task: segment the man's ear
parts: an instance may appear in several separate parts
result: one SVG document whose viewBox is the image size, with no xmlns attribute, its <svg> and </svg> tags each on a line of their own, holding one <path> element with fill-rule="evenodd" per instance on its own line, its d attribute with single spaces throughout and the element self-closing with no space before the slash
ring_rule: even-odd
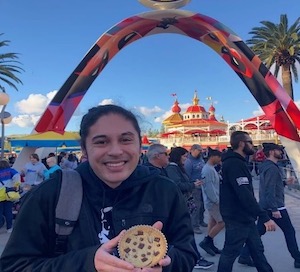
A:
<svg viewBox="0 0 300 272">
<path fill-rule="evenodd" d="M 83 157 L 84 155 L 87 159 L 88 157 L 88 155 L 85 148 L 82 146 L 81 147 Z"/>
</svg>

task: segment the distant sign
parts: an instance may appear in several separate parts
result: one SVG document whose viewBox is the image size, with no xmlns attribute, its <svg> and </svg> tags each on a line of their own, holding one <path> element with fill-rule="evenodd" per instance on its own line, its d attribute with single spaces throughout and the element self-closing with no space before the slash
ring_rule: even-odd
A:
<svg viewBox="0 0 300 272">
<path fill-rule="evenodd" d="M 176 9 L 184 6 L 190 2 L 192 0 L 139 0 L 139 2 L 145 6 L 155 9 Z"/>
</svg>

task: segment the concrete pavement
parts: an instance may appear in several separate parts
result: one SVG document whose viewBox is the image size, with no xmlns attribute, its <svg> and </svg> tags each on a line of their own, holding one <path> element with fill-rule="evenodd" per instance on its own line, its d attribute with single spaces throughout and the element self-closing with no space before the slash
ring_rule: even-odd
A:
<svg viewBox="0 0 300 272">
<path fill-rule="evenodd" d="M 294 261 L 288 252 L 282 231 L 278 227 L 275 232 L 269 232 L 262 237 L 263 243 L 265 247 L 265 254 L 269 262 L 273 268 L 275 272 L 293 272 L 300 271 L 300 269 L 295 269 L 293 265 Z M 290 215 L 292 221 L 296 231 L 297 239 L 300 246 L 300 191 L 286 189 L 286 206 Z M 216 272 L 219 256 L 215 256 L 213 257 L 207 254 L 206 252 L 199 248 L 200 251 L 203 257 L 210 261 L 216 262 L 212 268 L 205 270 L 211 272 Z M 8 239 L 10 234 L 7 234 L 5 228 L 0 228 L 0 252 L 1 254 Z M 257 270 L 252 267 L 241 265 L 236 262 L 234 265 L 233 272 L 253 272 Z M 224 230 L 215 238 L 215 243 L 218 248 L 222 248 L 224 240 Z M 204 238 L 206 229 L 202 228 L 204 233 L 199 235 L 195 235 L 197 246 L 201 240 Z M 199 269 L 194 269 L 193 272 L 204 271 Z M 256 192 L 257 194 L 257 183 L 255 183 Z"/>
<path fill-rule="evenodd" d="M 300 272 L 300 269 L 294 269 L 294 259 L 290 255 L 287 248 L 284 237 L 283 233 L 278 226 L 275 232 L 268 232 L 262 236 L 262 240 L 265 248 L 265 256 L 275 272 Z M 286 206 L 290 216 L 292 222 L 296 232 L 297 241 L 300 247 L 300 191 L 292 189 L 293 190 L 286 189 L 285 200 Z M 199 242 L 201 242 L 206 234 L 206 229 L 202 228 L 204 233 L 195 235 L 197 245 L 200 252 L 203 257 L 209 261 L 213 261 L 215 263 L 212 268 L 204 270 L 211 272 L 216 272 L 219 259 L 219 255 L 212 257 L 199 247 Z M 232 272 L 252 272 L 257 271 L 256 268 L 246 266 L 240 264 L 236 261 L 233 268 Z M 216 246 L 221 249 L 223 245 L 224 241 L 224 229 L 214 240 Z M 254 179 L 254 185 L 256 196 L 258 192 L 258 181 Z M 204 271 L 200 269 L 194 269 L 193 272 Z"/>
</svg>

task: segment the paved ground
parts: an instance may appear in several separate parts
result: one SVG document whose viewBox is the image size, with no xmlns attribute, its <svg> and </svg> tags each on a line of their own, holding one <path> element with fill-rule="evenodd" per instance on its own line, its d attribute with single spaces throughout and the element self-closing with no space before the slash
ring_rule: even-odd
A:
<svg viewBox="0 0 300 272">
<path fill-rule="evenodd" d="M 293 265 L 293 259 L 289 254 L 287 250 L 283 234 L 279 228 L 276 232 L 268 233 L 263 236 L 263 241 L 265 248 L 265 253 L 268 260 L 275 272 L 289 272 L 300 271 L 300 269 L 295 269 Z M 300 191 L 290 190 L 286 190 L 286 205 L 290 214 L 291 219 L 293 223 L 297 234 L 297 238 L 300 246 Z M 200 250 L 202 256 L 211 261 L 215 262 L 215 264 L 212 268 L 205 270 L 211 272 L 216 272 L 219 258 L 218 256 L 212 257 L 205 252 L 201 248 Z M 9 237 L 4 228 L 0 228 L 0 252 L 1 254 Z M 233 272 L 253 272 L 257 270 L 255 268 L 244 266 L 235 262 Z M 217 247 L 221 248 L 224 241 L 224 231 L 219 234 L 215 240 Z M 197 244 L 204 238 L 205 234 L 195 235 Z M 194 269 L 195 270 L 192 272 L 201 271 L 200 269 Z M 203 228 L 204 233 L 206 228 Z"/>
<path fill-rule="evenodd" d="M 274 272 L 289 272 L 300 271 L 300 269 L 294 269 L 294 260 L 290 255 L 287 249 L 283 233 L 279 228 L 274 232 L 269 232 L 265 234 L 262 238 L 265 249 L 265 254 L 270 264 L 273 268 Z M 291 219 L 296 231 L 296 234 L 299 246 L 300 246 L 300 191 L 294 189 L 290 190 L 286 189 L 286 206 L 290 215 Z M 217 272 L 217 265 L 219 260 L 219 256 L 212 257 L 204 251 L 200 247 L 199 246 L 200 252 L 205 259 L 215 262 L 215 265 L 211 268 L 204 271 L 212 272 Z M 233 272 L 252 272 L 257 271 L 256 268 L 245 266 L 235 262 L 233 269 Z M 224 240 L 224 230 L 215 238 L 215 243 L 218 248 L 222 248 Z M 205 234 L 201 234 L 195 236 L 197 244 L 204 239 Z M 257 189 L 258 185 L 256 180 L 255 186 L 257 195 Z M 204 270 L 194 269 L 193 272 L 202 271 Z M 206 228 L 203 228 L 204 233 Z"/>
</svg>

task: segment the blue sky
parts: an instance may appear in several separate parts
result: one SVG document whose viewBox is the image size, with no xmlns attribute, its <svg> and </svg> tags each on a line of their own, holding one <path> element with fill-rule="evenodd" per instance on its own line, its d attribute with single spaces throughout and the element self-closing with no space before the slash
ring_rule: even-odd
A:
<svg viewBox="0 0 300 272">
<path fill-rule="evenodd" d="M 206 97 L 211 96 L 215 104 L 217 118 L 223 116 L 226 121 L 234 122 L 251 117 L 259 112 L 259 107 L 247 88 L 223 60 L 209 47 L 188 37 L 171 34 L 164 35 L 160 34 L 141 39 L 125 48 L 113 58 L 94 82 L 81 102 L 67 127 L 67 130 L 78 130 L 81 117 L 90 107 L 109 101 L 131 109 L 141 117 L 143 129 L 160 128 L 159 121 L 167 116 L 174 101 L 170 93 L 176 93 L 183 111 L 186 105 L 192 102 L 193 92 L 197 89 L 200 102 L 207 110 L 210 104 Z M 6 39 L 11 41 L 10 46 L 5 48 L 5 52 L 15 52 L 20 54 L 20 60 L 25 71 L 19 76 L 24 84 L 18 86 L 19 92 L 6 87 L 11 99 L 6 109 L 14 116 L 13 122 L 6 126 L 6 134 L 30 133 L 39 117 L 55 93 L 62 85 L 89 49 L 103 33 L 122 20 L 137 14 L 150 11 L 136 0 L 81 0 L 69 1 L 53 0 L 49 1 L 31 0 L 0 0 L 1 13 L 0 26 L 1 40 Z M 244 40 L 250 39 L 249 32 L 254 26 L 260 26 L 260 21 L 267 20 L 278 23 L 280 14 L 287 14 L 291 26 L 299 15 L 299 0 L 254 0 L 250 1 L 232 0 L 192 0 L 184 9 L 210 16 L 226 25 Z M 294 83 L 294 91 L 295 101 L 299 103 L 300 97 L 300 83 Z"/>
</svg>

